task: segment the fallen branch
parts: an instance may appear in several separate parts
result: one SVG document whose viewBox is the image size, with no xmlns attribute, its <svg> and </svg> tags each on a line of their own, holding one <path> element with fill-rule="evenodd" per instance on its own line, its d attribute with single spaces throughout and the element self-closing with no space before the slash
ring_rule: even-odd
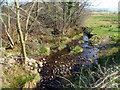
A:
<svg viewBox="0 0 120 90">
<path fill-rule="evenodd" d="M 99 87 L 102 83 L 103 84 L 105 80 L 106 80 L 110 77 L 114 75 L 117 75 L 118 74 L 118 70 L 117 72 L 115 72 L 105 77 L 102 81 L 103 82 L 101 82 L 97 85 L 93 88 L 95 88 Z"/>
<path fill-rule="evenodd" d="M 102 88 L 106 88 L 107 85 L 111 82 L 119 78 L 120 76 L 116 76 L 118 77 L 114 77 L 113 79 L 106 83 L 102 86 L 100 87 Z"/>
</svg>

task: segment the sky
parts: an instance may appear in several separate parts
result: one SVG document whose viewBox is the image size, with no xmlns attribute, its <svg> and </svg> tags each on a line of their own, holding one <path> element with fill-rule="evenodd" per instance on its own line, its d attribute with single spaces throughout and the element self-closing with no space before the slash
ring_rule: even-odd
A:
<svg viewBox="0 0 120 90">
<path fill-rule="evenodd" d="M 92 8 L 116 8 L 117 10 L 118 6 L 118 3 L 120 0 L 91 0 L 93 4 Z M 24 1 L 33 1 L 31 0 L 18 0 L 22 2 L 22 1 L 26 2 Z M 11 2 L 11 1 L 15 1 L 13 0 L 7 0 Z M 59 0 L 55 0 L 53 1 L 57 1 Z M 71 0 L 71 1 L 72 1 L 73 0 Z"/>
<path fill-rule="evenodd" d="M 118 8 L 118 3 L 120 0 L 97 0 L 94 2 L 94 6 L 92 7 L 99 8 Z"/>
</svg>

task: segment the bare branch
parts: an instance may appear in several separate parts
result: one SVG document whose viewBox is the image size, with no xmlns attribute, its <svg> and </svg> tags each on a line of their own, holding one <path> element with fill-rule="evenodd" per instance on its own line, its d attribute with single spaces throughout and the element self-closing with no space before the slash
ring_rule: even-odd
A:
<svg viewBox="0 0 120 90">
<path fill-rule="evenodd" d="M 14 44 L 13 40 L 10 35 L 8 31 L 7 30 L 7 26 L 3 20 L 1 16 L 0 17 L 0 18 L 5 28 L 5 31 L 8 37 L 9 42 L 10 40 L 10 45 L 12 49 Z"/>
<path fill-rule="evenodd" d="M 102 81 L 102 82 L 101 82 L 94 87 L 94 88 L 98 87 L 103 83 L 104 83 L 104 81 L 108 79 L 110 77 L 114 75 L 117 75 L 118 74 L 118 70 L 117 72 L 115 72 L 105 77 Z"/>
</svg>

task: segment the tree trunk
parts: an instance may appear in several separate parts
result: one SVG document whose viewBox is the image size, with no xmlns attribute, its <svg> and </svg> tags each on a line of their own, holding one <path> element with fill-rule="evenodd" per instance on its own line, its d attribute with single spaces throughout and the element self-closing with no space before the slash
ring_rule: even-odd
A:
<svg viewBox="0 0 120 90">
<path fill-rule="evenodd" d="M 16 8 L 17 16 L 17 28 L 20 39 L 20 40 L 22 51 L 23 60 L 22 58 L 22 64 L 25 64 L 26 60 L 26 55 L 25 42 L 23 36 L 22 29 L 21 31 L 20 18 L 20 13 L 18 0 L 13 0 L 15 1 L 15 5 L 17 9 Z"/>
<path fill-rule="evenodd" d="M 6 30 L 8 31 L 6 31 L 8 38 L 10 42 L 10 47 L 13 48 L 14 44 L 14 42 L 9 33 L 10 27 L 10 18 L 8 5 L 8 0 L 6 0 L 7 10 L 8 13 L 6 14 L 8 15 L 7 20 L 7 29 Z"/>
</svg>

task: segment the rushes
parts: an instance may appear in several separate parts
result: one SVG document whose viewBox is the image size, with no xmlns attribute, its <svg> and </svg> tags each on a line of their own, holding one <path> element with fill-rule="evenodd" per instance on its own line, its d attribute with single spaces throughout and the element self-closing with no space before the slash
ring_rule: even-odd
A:
<svg viewBox="0 0 120 90">
<path fill-rule="evenodd" d="M 120 78 L 119 80 L 120 76 L 120 69 L 119 71 L 120 67 L 119 66 L 115 66 L 113 67 L 107 68 L 103 66 L 97 65 L 93 66 L 93 68 L 83 67 L 82 66 L 80 73 L 82 74 L 78 75 L 79 79 L 78 84 L 75 85 L 77 89 L 78 88 L 119 88 L 120 84 Z M 86 69 L 87 68 L 89 69 Z"/>
</svg>

